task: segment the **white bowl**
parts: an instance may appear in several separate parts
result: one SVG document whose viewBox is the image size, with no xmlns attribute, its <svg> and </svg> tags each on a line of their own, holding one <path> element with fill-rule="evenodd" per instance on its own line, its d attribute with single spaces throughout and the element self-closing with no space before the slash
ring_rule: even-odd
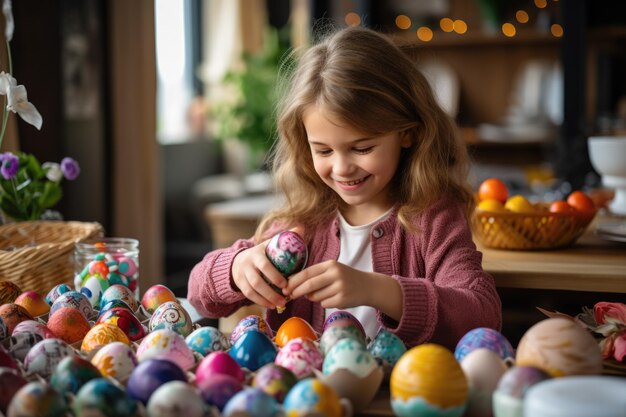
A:
<svg viewBox="0 0 626 417">
<path fill-rule="evenodd" d="M 602 175 L 602 182 L 604 186 L 615 190 L 615 196 L 608 206 L 609 210 L 613 213 L 621 215 L 626 215 L 626 136 L 618 136 L 614 137 L 606 136 L 599 136 L 588 138 L 588 147 L 590 160 L 596 171 Z"/>
</svg>

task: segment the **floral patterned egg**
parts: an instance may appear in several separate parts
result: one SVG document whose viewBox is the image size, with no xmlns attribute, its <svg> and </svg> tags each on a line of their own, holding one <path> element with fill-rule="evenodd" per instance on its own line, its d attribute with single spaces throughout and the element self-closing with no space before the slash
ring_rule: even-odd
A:
<svg viewBox="0 0 626 417">
<path fill-rule="evenodd" d="M 55 338 L 56 336 L 46 325 L 38 321 L 34 320 L 24 320 L 16 325 L 13 331 L 12 335 L 15 335 L 21 332 L 31 332 L 39 334 L 43 338 Z"/>
<path fill-rule="evenodd" d="M 100 323 L 91 328 L 85 336 L 81 344 L 81 350 L 87 352 L 88 352 L 112 342 L 121 342 L 126 344 L 130 344 L 130 341 L 122 329 L 113 324 L 107 323 Z"/>
<path fill-rule="evenodd" d="M 279 402 L 282 403 L 286 395 L 292 387 L 296 384 L 298 380 L 292 371 L 284 367 L 273 363 L 265 365 L 258 370 L 254 376 L 252 383 L 252 386 L 260 389 L 272 396 Z"/>
<path fill-rule="evenodd" d="M 205 380 L 211 379 L 218 374 L 225 374 L 234 378 L 238 381 L 243 384 L 245 380 L 245 374 L 241 367 L 227 352 L 221 351 L 215 351 L 202 359 L 196 370 L 196 383 L 200 384 Z"/>
<path fill-rule="evenodd" d="M 46 302 L 44 298 L 38 293 L 34 291 L 25 291 L 18 296 L 15 301 L 15 304 L 21 305 L 23 307 L 34 317 L 42 316 L 48 313 L 50 309 L 50 307 Z"/>
<path fill-rule="evenodd" d="M 182 381 L 171 381 L 162 385 L 151 395 L 147 405 L 147 412 L 150 417 L 204 417 L 207 408 L 202 398 L 196 389 L 191 385 Z"/>
<path fill-rule="evenodd" d="M 240 366 L 254 372 L 264 365 L 268 363 L 274 362 L 277 354 L 276 346 L 272 342 L 265 334 L 255 330 L 249 330 L 237 339 L 229 351 L 230 356 L 234 358 Z"/>
<path fill-rule="evenodd" d="M 160 329 L 171 329 L 182 335 L 184 337 L 188 336 L 193 330 L 193 324 L 188 312 L 177 302 L 168 301 L 162 304 L 155 310 L 150 319 L 148 327 L 151 332 Z"/>
<path fill-rule="evenodd" d="M 469 392 L 468 382 L 460 365 L 449 350 L 442 346 L 431 343 L 426 343 L 415 347 L 407 351 L 398 361 L 393 369 L 390 379 L 391 403 L 394 414 L 399 417 L 409 417 L 419 415 L 461 417 L 465 411 Z"/>
<path fill-rule="evenodd" d="M 383 364 L 393 366 L 407 350 L 406 346 L 398 336 L 384 329 L 381 329 L 367 347 L 368 351 L 372 354 L 372 356 L 378 360 Z"/>
<path fill-rule="evenodd" d="M 5 323 L 3 318 L 1 316 L 0 318 L 0 340 L 2 340 L 9 336 L 10 335 L 8 331 L 7 325 Z"/>
<path fill-rule="evenodd" d="M 86 416 L 98 413 L 97 415 L 103 416 L 132 417 L 136 416 L 138 410 L 137 403 L 129 396 L 125 390 L 119 387 L 109 380 L 104 378 L 90 379 L 78 392 L 72 404 L 72 408 L 75 416 Z"/>
<path fill-rule="evenodd" d="M 127 336 L 132 341 L 136 341 L 144 337 L 147 333 L 143 326 L 140 322 L 139 319 L 128 310 L 123 308 L 113 308 L 103 313 L 98 317 L 97 324 L 106 323 L 114 325 L 120 328 Z"/>
<path fill-rule="evenodd" d="M 144 309 L 150 313 L 152 313 L 162 304 L 169 301 L 174 302 L 178 302 L 177 298 L 171 290 L 167 287 L 161 284 L 157 284 L 150 287 L 146 291 L 141 299 L 141 304 L 144 308 Z"/>
<path fill-rule="evenodd" d="M 298 338 L 305 338 L 313 341 L 317 341 L 318 337 L 311 325 L 303 319 L 299 317 L 291 317 L 284 321 L 281 325 L 276 333 L 275 342 L 280 348 L 287 344 L 291 339 Z"/>
<path fill-rule="evenodd" d="M 4 304 L 13 303 L 18 296 L 23 292 L 17 285 L 10 281 L 0 281 L 0 305 Z"/>
<path fill-rule="evenodd" d="M 55 286 L 49 291 L 45 298 L 45 301 L 50 305 L 52 305 L 57 298 L 61 295 L 67 292 L 72 291 L 72 289 L 70 285 L 63 283 Z"/>
<path fill-rule="evenodd" d="M 4 367 L 0 367 L 0 413 L 6 413 L 11 400 L 20 388 L 27 384 L 27 380 L 20 374 L 18 370 Z"/>
<path fill-rule="evenodd" d="M 79 341 L 84 338 L 86 334 L 90 331 L 90 324 L 80 310 L 70 307 L 62 307 L 56 311 L 49 319 L 48 324 L 48 328 L 59 338 L 71 344 Z"/>
<path fill-rule="evenodd" d="M 332 347 L 324 358 L 322 370 L 325 375 L 329 375 L 338 369 L 345 369 L 362 378 L 367 376 L 375 369 L 379 366 L 377 362 L 362 344 L 352 339 L 346 338 L 340 340 Z"/>
<path fill-rule="evenodd" d="M 483 328 L 472 329 L 462 337 L 457 344 L 454 353 L 455 357 L 458 362 L 462 361 L 464 357 L 472 351 L 478 348 L 486 348 L 500 355 L 501 358 L 506 361 L 511 361 L 515 358 L 515 354 L 513 348 L 508 340 L 498 331 L 490 328 Z"/>
<path fill-rule="evenodd" d="M 69 392 L 76 394 L 81 387 L 90 380 L 101 377 L 99 370 L 87 360 L 77 355 L 72 355 L 61 360 L 53 372 L 50 381 L 53 388 L 62 393 Z"/>
<path fill-rule="evenodd" d="M 126 286 L 117 284 L 109 287 L 103 294 L 99 305 L 101 310 L 109 302 L 115 300 L 120 300 L 128 305 L 132 312 L 136 312 L 139 308 L 139 304 L 133 292 Z"/>
<path fill-rule="evenodd" d="M 233 396 L 226 404 L 222 413 L 223 417 L 247 415 L 251 417 L 273 417 L 282 415 L 278 402 L 271 396 L 259 389 L 247 387 Z"/>
<path fill-rule="evenodd" d="M 331 348 L 340 340 L 345 338 L 349 338 L 357 341 L 364 346 L 366 346 L 365 336 L 356 326 L 351 325 L 347 326 L 336 326 L 327 328 L 323 333 L 320 339 L 320 349 L 325 356 Z"/>
<path fill-rule="evenodd" d="M 275 359 L 275 363 L 288 369 L 293 372 L 298 379 L 312 375 L 315 369 L 320 370 L 324 360 L 320 351 L 311 340 L 302 338 L 296 338 L 290 340 L 287 344 L 280 349 Z"/>
<path fill-rule="evenodd" d="M 139 363 L 128 378 L 127 391 L 131 398 L 142 402 L 144 405 L 147 404 L 150 397 L 159 387 L 168 382 L 173 381 L 180 381 L 187 382 L 186 375 L 184 371 L 177 365 L 173 362 L 163 359 L 149 359 Z"/>
<path fill-rule="evenodd" d="M 0 305 L 0 317 L 6 327 L 7 331 L 7 335 L 11 335 L 18 324 L 23 321 L 28 320 L 33 320 L 33 318 L 28 311 L 18 304 L 12 303 Z"/>
<path fill-rule="evenodd" d="M 141 342 L 137 350 L 137 357 L 140 362 L 150 359 L 157 358 L 169 360 L 177 364 L 181 369 L 186 370 L 190 369 L 195 363 L 195 358 L 193 352 L 186 344 L 184 339 L 181 335 L 170 329 L 159 329 L 148 334 Z"/>
<path fill-rule="evenodd" d="M 27 354 L 33 346 L 44 339 L 40 334 L 32 332 L 26 331 L 15 333 L 9 339 L 9 345 L 8 350 L 11 355 L 15 358 L 23 362 Z"/>
<path fill-rule="evenodd" d="M 329 328 L 335 326 L 339 326 L 354 325 L 363 334 L 364 340 L 366 336 L 365 330 L 362 325 L 358 319 L 351 313 L 347 311 L 343 310 L 336 310 L 327 316 L 324 322 L 323 327 L 323 331 L 325 331 Z"/>
<path fill-rule="evenodd" d="M 315 378 L 305 378 L 297 383 L 288 393 L 283 404 L 285 414 L 289 417 L 303 417 L 307 414 L 312 413 L 329 417 L 341 417 L 343 413 L 342 410 L 342 405 L 337 394 L 331 387 L 320 380 Z"/>
<path fill-rule="evenodd" d="M 270 340 L 273 336 L 272 332 L 266 321 L 262 317 L 258 315 L 248 315 L 240 320 L 234 328 L 231 334 L 230 343 L 232 344 L 243 334 L 247 331 L 252 329 L 257 330 L 265 334 Z"/>
<path fill-rule="evenodd" d="M 302 269 L 306 263 L 308 255 L 306 244 L 300 235 L 292 231 L 284 231 L 273 236 L 268 243 L 265 250 L 267 257 L 283 276 L 288 277 Z"/>
<path fill-rule="evenodd" d="M 67 307 L 74 308 L 80 311 L 86 319 L 92 318 L 95 314 L 92 306 L 88 298 L 83 294 L 77 291 L 69 291 L 59 296 L 50 308 L 50 317 L 53 317 L 56 311 L 62 308 Z"/>
<path fill-rule="evenodd" d="M 74 355 L 75 351 L 67 343 L 60 339 L 44 339 L 38 343 L 29 351 L 24 360 L 24 368 L 27 375 L 31 375 L 38 374 L 44 378 L 48 378 L 61 360 L 67 356 Z"/>
<path fill-rule="evenodd" d="M 217 373 L 210 378 L 206 378 L 200 381 L 196 380 L 195 383 L 202 397 L 206 404 L 217 407 L 221 412 L 225 405 L 235 394 L 243 389 L 243 383 L 232 376 L 227 374 L 221 374 Z"/>
<path fill-rule="evenodd" d="M 96 274 L 89 277 L 84 283 L 80 289 L 80 292 L 86 296 L 91 304 L 92 308 L 98 308 L 100 305 L 100 301 L 104 292 L 108 289 L 110 285 L 108 280 L 99 274 Z"/>
<path fill-rule="evenodd" d="M 206 356 L 210 353 L 216 351 L 224 351 L 230 348 L 230 344 L 223 333 L 217 328 L 210 326 L 206 326 L 194 330 L 185 340 L 188 346 L 193 350 L 203 356 Z"/>
<path fill-rule="evenodd" d="M 101 347 L 92 358 L 91 362 L 100 372 L 104 376 L 113 378 L 123 383 L 130 375 L 132 371 L 138 364 L 138 360 L 134 352 L 130 346 L 122 342 L 115 341 Z"/>
<path fill-rule="evenodd" d="M 63 395 L 59 393 L 47 383 L 37 381 L 31 382 L 23 386 L 15 395 L 8 408 L 7 416 L 31 416 L 54 417 L 61 417 L 67 415 L 69 408 L 67 403 Z"/>
</svg>

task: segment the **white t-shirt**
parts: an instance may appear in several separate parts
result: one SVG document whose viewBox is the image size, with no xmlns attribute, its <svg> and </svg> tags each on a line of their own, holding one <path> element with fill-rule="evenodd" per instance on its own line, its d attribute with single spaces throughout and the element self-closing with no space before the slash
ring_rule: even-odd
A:
<svg viewBox="0 0 626 417">
<path fill-rule="evenodd" d="M 378 218 L 365 225 L 353 226 L 348 223 L 340 213 L 339 216 L 340 240 L 340 251 L 338 262 L 345 264 L 359 270 L 372 273 L 373 269 L 371 237 L 371 228 L 373 224 L 377 223 L 390 214 L 392 210 L 392 208 Z M 359 306 L 357 307 L 342 309 L 350 312 L 360 321 L 364 328 L 368 338 L 373 339 L 379 331 L 380 327 L 376 315 L 376 309 L 369 306 Z M 332 308 L 325 311 L 326 317 L 339 309 Z"/>
</svg>

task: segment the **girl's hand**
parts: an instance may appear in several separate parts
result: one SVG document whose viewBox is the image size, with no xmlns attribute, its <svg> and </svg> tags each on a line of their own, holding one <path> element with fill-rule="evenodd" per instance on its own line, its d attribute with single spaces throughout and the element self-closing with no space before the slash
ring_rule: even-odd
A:
<svg viewBox="0 0 626 417">
<path fill-rule="evenodd" d="M 274 309 L 277 306 L 285 306 L 285 297 L 273 289 L 268 283 L 268 281 L 280 288 L 284 288 L 287 284 L 287 281 L 278 270 L 274 267 L 265 254 L 265 248 L 269 241 L 269 239 L 257 245 L 241 252 L 234 258 L 231 272 L 233 286 L 239 289 L 245 297 L 253 302 L 266 308 Z"/>
</svg>

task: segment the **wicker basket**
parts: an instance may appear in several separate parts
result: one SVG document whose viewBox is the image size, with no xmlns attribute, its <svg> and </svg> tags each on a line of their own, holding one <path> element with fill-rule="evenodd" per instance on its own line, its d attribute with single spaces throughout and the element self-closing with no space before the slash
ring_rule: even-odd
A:
<svg viewBox="0 0 626 417">
<path fill-rule="evenodd" d="M 596 213 L 582 214 L 550 213 L 545 205 L 536 205 L 537 213 L 518 213 L 508 212 L 498 213 L 476 210 L 472 216 L 472 226 L 474 235 L 485 247 L 500 249 L 525 250 L 540 250 L 561 248 L 572 244 L 582 235 Z"/>
<path fill-rule="evenodd" d="M 72 259 L 74 243 L 91 237 L 102 236 L 103 232 L 102 226 L 97 223 L 50 221 L 25 221 L 0 226 L 0 280 L 8 280 L 19 286 L 23 291 L 32 290 L 44 295 L 54 286 L 61 283 L 73 284 L 74 270 Z"/>
</svg>

